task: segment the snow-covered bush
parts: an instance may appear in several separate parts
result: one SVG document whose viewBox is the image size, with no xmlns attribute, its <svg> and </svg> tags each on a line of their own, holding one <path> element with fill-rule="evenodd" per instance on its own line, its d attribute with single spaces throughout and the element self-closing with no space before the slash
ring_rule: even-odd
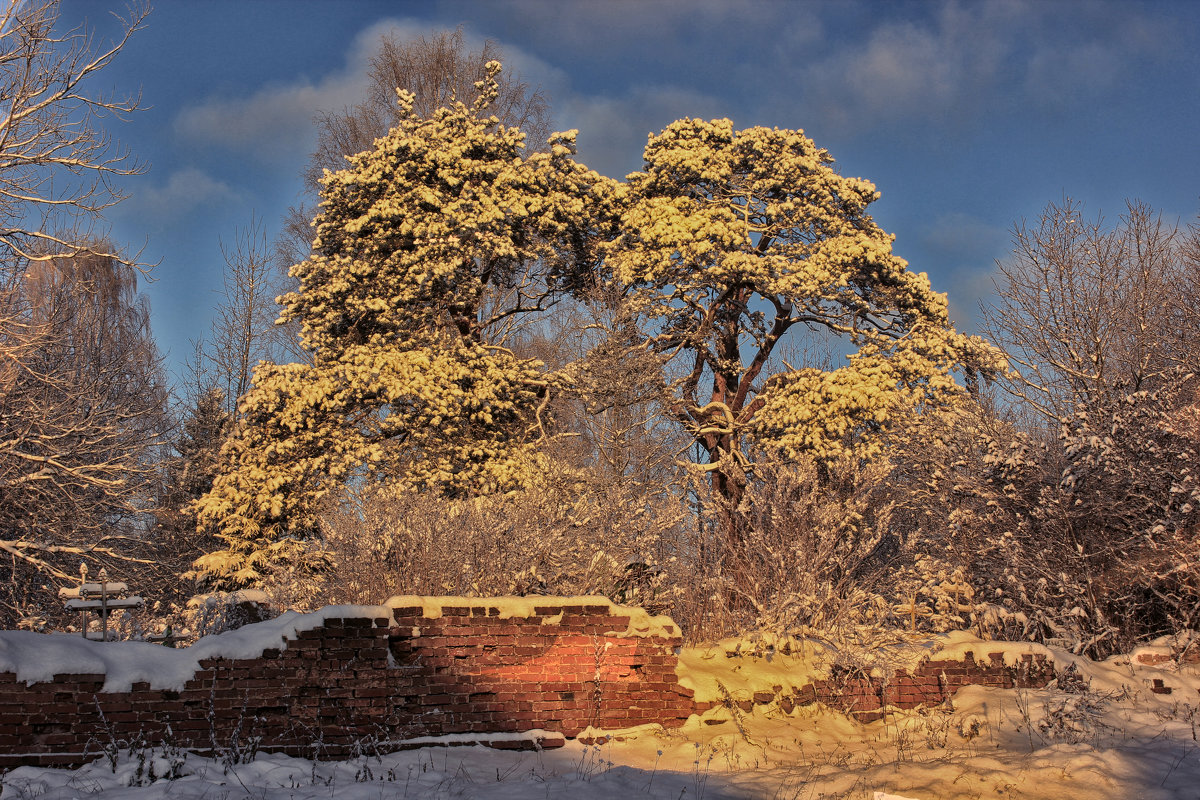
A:
<svg viewBox="0 0 1200 800">
<path fill-rule="evenodd" d="M 1200 585 L 1195 566 L 1200 555 L 1200 484 L 1195 473 L 1200 466 L 1200 444 L 1194 423 L 1197 380 L 1193 375 L 1178 375 L 1158 388 L 1131 393 L 1102 408 L 1080 413 L 1064 427 L 1048 461 L 1055 469 L 1046 471 L 1035 505 L 1023 510 L 1018 526 L 1003 549 L 1012 554 L 1014 594 L 1031 607 L 1050 631 L 1078 652 L 1102 655 L 1141 639 L 1195 627 L 1200 617 Z"/>
<path fill-rule="evenodd" d="M 1189 374 L 1178 374 L 1157 388 L 1123 395 L 1116 401 L 1079 414 L 1062 427 L 1057 438 L 1038 437 L 1002 424 L 976 408 L 937 436 L 921 435 L 922 444 L 907 448 L 889 478 L 894 518 L 915 546 L 962 576 L 975 594 L 969 621 L 983 634 L 993 622 L 1001 634 L 1060 645 L 1075 652 L 1101 657 L 1139 640 L 1196 626 L 1200 610 L 1200 586 L 1194 569 L 1200 554 L 1196 533 L 1200 522 L 1196 409 L 1197 378 Z M 930 571 L 919 569 L 909 582 L 914 584 Z"/>
<path fill-rule="evenodd" d="M 685 514 L 680 502 L 669 494 L 590 480 L 588 474 L 560 471 L 555 481 L 536 490 L 462 500 L 386 489 L 358 494 L 345 506 L 323 517 L 323 545 L 333 553 L 337 567 L 329 572 L 316 597 L 329 603 L 378 602 L 393 594 L 459 595 L 603 594 L 619 602 L 640 605 L 652 611 L 664 611 L 675 599 L 667 578 L 678 558 L 675 540 Z"/>
<path fill-rule="evenodd" d="M 245 625 L 265 621 L 278 615 L 277 605 L 266 592 L 258 590 L 242 590 L 234 592 L 218 592 L 196 595 L 189 599 L 182 614 L 182 626 L 176 630 L 178 634 L 196 638 L 236 629 Z"/>
<path fill-rule="evenodd" d="M 819 465 L 812 459 L 789 460 L 772 453 L 757 453 L 745 496 L 733 514 L 739 525 L 739 541 L 731 544 L 717 522 L 723 514 L 705 515 L 709 508 L 723 501 L 698 484 L 695 495 L 702 501 L 695 526 L 687 529 L 686 557 L 670 577 L 688 587 L 671 612 L 693 639 L 712 639 L 756 629 L 788 634 L 806 631 L 828 632 L 884 624 L 889 602 L 880 594 L 900 545 L 888 531 L 889 508 L 877 492 L 886 470 L 878 465 L 862 465 L 847 457 L 831 465 Z"/>
</svg>

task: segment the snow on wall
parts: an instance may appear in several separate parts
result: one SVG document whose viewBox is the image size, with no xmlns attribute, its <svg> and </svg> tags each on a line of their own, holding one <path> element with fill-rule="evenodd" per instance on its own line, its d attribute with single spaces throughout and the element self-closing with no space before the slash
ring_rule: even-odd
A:
<svg viewBox="0 0 1200 800">
<path fill-rule="evenodd" d="M 697 711 L 708 714 L 713 725 L 730 714 L 750 711 L 756 706 L 774 706 L 788 714 L 797 707 L 818 703 L 840 710 L 864 723 L 881 719 L 889 707 L 907 709 L 940 704 L 967 684 L 996 688 L 1043 687 L 1056 677 L 1056 661 L 1065 655 L 1028 642 L 983 641 L 968 633 L 955 632 L 889 650 L 889 670 L 830 666 L 836 654 L 827 646 L 813 641 L 786 639 L 768 642 L 731 639 L 710 646 L 688 649 L 681 654 L 677 670 L 681 685 L 693 691 Z"/>
<path fill-rule="evenodd" d="M 170 743 L 197 750 L 250 745 L 295 755 L 339 758 L 368 744 L 382 752 L 434 737 L 480 741 L 501 734 L 519 739 L 540 730 L 570 737 L 649 724 L 679 726 L 693 713 L 703 713 L 708 723 L 767 704 L 789 714 L 795 707 L 820 702 L 866 722 L 880 718 L 888 707 L 910 708 L 939 703 L 964 686 L 1044 686 L 1070 663 L 1087 672 L 1086 660 L 1026 643 L 983 642 L 965 634 L 942 637 L 886 675 L 828 667 L 818 648 L 795 649 L 786 642 L 751 651 L 721 645 L 684 650 L 674 622 L 597 598 L 459 598 L 395 597 L 382 606 L 336 606 L 310 614 L 291 614 L 205 639 L 179 651 L 146 643 L 98 643 L 75 636 L 0 631 L 0 767 L 80 763 L 114 742 Z M 1155 669 L 1155 692 L 1171 693 L 1169 672 Z M 1155 664 L 1168 656 L 1146 647 L 1138 663 Z"/>
<path fill-rule="evenodd" d="M 607 609 L 607 614 L 628 619 L 625 630 L 605 632 L 609 636 L 674 637 L 680 636 L 680 629 L 668 615 L 651 615 L 642 608 L 615 604 L 609 598 L 602 596 L 549 597 L 543 596 L 502 596 L 488 597 L 484 603 L 478 598 L 446 596 L 423 596 L 399 595 L 388 599 L 384 605 L 389 608 L 419 608 L 422 616 L 433 619 L 442 617 L 448 609 L 478 609 L 485 606 L 501 619 L 525 619 L 535 616 L 542 617 L 543 624 L 556 624 L 556 616 L 560 618 L 564 607 L 581 606 L 596 610 Z"/>
<path fill-rule="evenodd" d="M 150 688 L 180 691 L 200 668 L 200 661 L 207 659 L 254 659 L 270 648 L 286 649 L 289 640 L 294 640 L 298 633 L 322 627 L 327 620 L 356 618 L 388 620 L 392 611 L 384 606 L 328 606 L 313 613 L 287 612 L 274 619 L 220 634 L 203 637 L 189 647 L 176 649 L 143 642 L 100 642 L 86 639 L 77 634 L 42 634 L 25 631 L 0 631 L 0 673 L 14 673 L 17 680 L 28 684 L 53 681 L 56 675 L 100 674 L 105 676 L 101 692 L 129 692 L 134 683 L 147 682 Z"/>
</svg>

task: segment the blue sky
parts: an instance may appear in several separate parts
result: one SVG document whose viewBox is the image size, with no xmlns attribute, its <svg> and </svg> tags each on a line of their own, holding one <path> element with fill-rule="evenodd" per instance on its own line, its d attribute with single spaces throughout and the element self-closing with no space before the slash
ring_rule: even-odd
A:
<svg viewBox="0 0 1200 800">
<path fill-rule="evenodd" d="M 1084 203 L 1088 214 L 1117 218 L 1127 198 L 1140 198 L 1186 225 L 1200 213 L 1200 2 L 1103 2 L 1099 0 L 1031 0 L 1027 2 L 796 2 L 689 0 L 430 0 L 423 2 L 357 0 L 159 0 L 148 20 L 93 88 L 141 94 L 146 109 L 109 130 L 150 168 L 123 185 L 132 197 L 109 214 L 112 236 L 157 264 L 149 293 L 156 335 L 174 373 L 190 350 L 189 341 L 205 335 L 221 283 L 220 238 L 227 241 L 256 214 L 272 235 L 301 190 L 300 174 L 314 145 L 313 115 L 357 101 L 368 54 L 389 27 L 419 35 L 463 24 L 469 41 L 495 40 L 522 77 L 548 94 L 556 129 L 579 128 L 580 160 L 616 178 L 639 168 L 646 135 L 683 116 L 730 117 L 738 128 L 759 125 L 800 128 L 834 156 L 842 173 L 873 180 L 884 196 L 873 208 L 880 225 L 896 236 L 896 251 L 950 296 L 952 313 L 962 328 L 974 330 L 979 303 L 989 295 L 995 260 L 1005 256 L 1013 223 L 1068 195 Z M 92 25 L 99 40 L 113 37 L 124 1 L 64 0 L 61 21 Z"/>
</svg>

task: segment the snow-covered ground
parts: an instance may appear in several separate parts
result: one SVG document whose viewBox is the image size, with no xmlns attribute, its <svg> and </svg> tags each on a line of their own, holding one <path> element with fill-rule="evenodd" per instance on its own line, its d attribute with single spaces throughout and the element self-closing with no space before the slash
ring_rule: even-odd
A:
<svg viewBox="0 0 1200 800">
<path fill-rule="evenodd" d="M 1200 702 L 1200 669 L 1195 665 L 1140 666 L 1135 658 L 1116 657 L 1099 665 L 1078 659 L 1077 677 L 1043 690 L 962 689 L 946 707 L 893 714 L 865 726 L 820 707 L 802 708 L 790 715 L 773 706 L 757 706 L 751 714 L 720 707 L 674 731 L 643 727 L 617 734 L 601 745 L 570 741 L 564 748 L 539 752 L 508 752 L 473 746 L 423 748 L 387 755 L 369 753 L 347 762 L 312 761 L 259 753 L 249 764 L 161 751 L 123 751 L 114 762 L 104 758 L 76 771 L 20 767 L 1 777 L 0 800 L 95 798 L 99 800 L 237 800 L 244 797 L 262 800 L 382 800 L 386 798 L 713 798 L 993 798 L 1138 798 L 1200 799 L 1200 743 L 1196 742 Z M 717 649 L 717 657 L 685 659 L 693 672 L 710 663 L 708 679 L 737 694 L 756 686 L 754 660 L 727 658 Z M 1052 653 L 1060 669 L 1077 659 L 1058 651 Z M 778 684 L 777 662 L 760 679 Z M 1155 679 L 1173 690 L 1170 695 L 1151 692 Z M 995 651 L 995 643 L 986 643 L 976 652 Z M 953 651 L 967 646 L 959 640 L 946 649 Z"/>
</svg>

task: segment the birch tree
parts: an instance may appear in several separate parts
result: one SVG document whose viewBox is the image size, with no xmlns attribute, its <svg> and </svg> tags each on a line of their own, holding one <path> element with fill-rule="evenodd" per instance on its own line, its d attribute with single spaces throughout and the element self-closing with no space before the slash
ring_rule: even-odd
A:
<svg viewBox="0 0 1200 800">
<path fill-rule="evenodd" d="M 140 265 L 96 232 L 106 209 L 123 199 L 114 179 L 142 169 L 127 152 L 114 145 L 99 118 L 119 118 L 138 109 L 138 98 L 103 95 L 94 90 L 97 79 L 145 20 L 146 8 L 132 8 L 116 41 L 99 47 L 83 26 L 63 31 L 56 2 L 8 3 L 0 13 L 0 261 L 0 554 L 1 618 L 11 625 L 14 616 L 35 615 L 57 581 L 72 578 L 80 560 L 123 559 L 126 567 L 138 563 L 129 537 L 149 507 L 152 449 L 161 429 L 164 393 L 144 300 L 136 291 Z"/>
<path fill-rule="evenodd" d="M 136 289 L 136 270 L 110 257 L 89 253 L 28 263 L 22 281 L 7 293 L 7 318 L 0 322 L 0 341 L 6 352 L 0 398 L 0 544 L 12 573 L 42 573 L 44 581 L 71 580 L 80 560 L 125 561 L 122 572 L 136 568 L 137 537 L 146 528 L 156 477 L 154 450 L 165 425 L 166 391 L 150 327 L 148 306 Z"/>
</svg>

